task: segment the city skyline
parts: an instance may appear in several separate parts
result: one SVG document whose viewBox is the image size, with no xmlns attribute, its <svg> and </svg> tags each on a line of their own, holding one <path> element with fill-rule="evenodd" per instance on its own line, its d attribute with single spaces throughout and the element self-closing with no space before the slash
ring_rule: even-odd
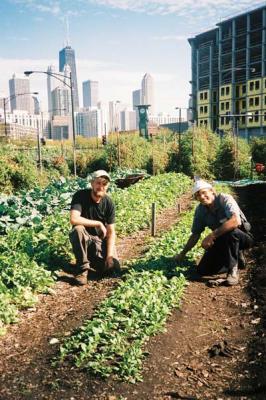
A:
<svg viewBox="0 0 266 400">
<path fill-rule="evenodd" d="M 0 96 L 9 96 L 8 83 L 14 73 L 21 73 L 25 70 L 45 70 L 52 64 L 58 67 L 58 52 L 68 44 L 69 36 L 71 47 L 75 50 L 79 93 L 82 93 L 82 82 L 89 78 L 101 84 L 101 100 L 106 102 L 116 100 L 131 104 L 132 91 L 139 87 L 143 75 L 147 72 L 154 76 L 155 86 L 156 110 L 173 114 L 176 106 L 188 107 L 191 74 L 190 67 L 190 48 L 187 39 L 197 33 L 214 27 L 221 18 L 227 18 L 232 14 L 244 12 L 251 6 L 247 0 L 233 1 L 229 3 L 225 0 L 200 0 L 197 5 L 185 0 L 181 3 L 168 0 L 144 1 L 93 0 L 79 0 L 80 7 L 71 6 L 71 2 L 64 0 L 55 2 L 40 0 L 2 0 L 0 7 L 0 20 L 4 32 L 1 40 L 0 77 Z M 47 83 L 43 74 L 31 76 L 31 91 L 39 91 L 42 108 L 47 110 Z M 70 32 L 64 32 L 66 24 L 61 16 L 68 16 L 70 24 Z M 262 1 L 253 1 L 252 8 L 260 5 Z"/>
</svg>

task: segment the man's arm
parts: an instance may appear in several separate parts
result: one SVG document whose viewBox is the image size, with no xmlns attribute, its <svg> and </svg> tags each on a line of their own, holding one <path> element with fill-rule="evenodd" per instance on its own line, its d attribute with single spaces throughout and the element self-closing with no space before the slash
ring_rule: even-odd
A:
<svg viewBox="0 0 266 400">
<path fill-rule="evenodd" d="M 198 241 L 200 237 L 200 234 L 198 234 L 192 233 L 189 238 L 186 244 L 183 249 L 180 253 L 173 257 L 174 261 L 179 262 L 181 262 L 184 258 L 187 253 L 188 252 L 195 246 Z"/>
<path fill-rule="evenodd" d="M 104 238 L 105 236 L 106 238 L 107 230 L 103 223 L 99 221 L 87 219 L 83 217 L 81 217 L 81 212 L 77 210 L 71 210 L 70 213 L 70 221 L 71 225 L 82 225 L 85 227 L 93 227 L 99 229 L 102 234 L 103 235 L 98 235 Z"/>
<path fill-rule="evenodd" d="M 231 218 L 226 221 L 220 226 L 213 231 L 206 237 L 204 239 L 202 242 L 202 248 L 207 249 L 213 245 L 215 240 L 216 239 L 226 233 L 231 231 L 235 229 L 239 226 L 239 219 L 237 215 L 238 214 L 233 214 Z"/>
<path fill-rule="evenodd" d="M 114 224 L 110 224 L 108 225 L 107 226 L 107 236 L 106 234 L 107 242 L 107 251 L 106 262 L 106 266 L 110 268 L 113 267 L 113 262 L 115 243 L 115 237 L 116 239 L 115 230 L 115 226 Z"/>
</svg>

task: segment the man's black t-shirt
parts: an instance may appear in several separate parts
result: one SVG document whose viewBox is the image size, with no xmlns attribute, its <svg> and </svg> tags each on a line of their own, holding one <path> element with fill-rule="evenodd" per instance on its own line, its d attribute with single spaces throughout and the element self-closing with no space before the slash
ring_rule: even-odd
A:
<svg viewBox="0 0 266 400">
<path fill-rule="evenodd" d="M 73 197 L 71 204 L 71 210 L 77 210 L 81 212 L 81 217 L 92 220 L 96 220 L 101 222 L 105 225 L 112 224 L 115 222 L 115 210 L 114 205 L 111 199 L 107 196 L 103 197 L 99 203 L 94 202 L 91 196 L 91 189 L 84 189 L 76 192 Z M 86 230 L 92 235 L 98 235 L 96 228 L 91 228 L 87 227 Z"/>
</svg>

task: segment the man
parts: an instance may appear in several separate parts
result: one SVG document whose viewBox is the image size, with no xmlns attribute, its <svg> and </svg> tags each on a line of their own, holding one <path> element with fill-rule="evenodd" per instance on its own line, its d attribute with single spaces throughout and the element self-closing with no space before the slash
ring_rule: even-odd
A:
<svg viewBox="0 0 266 400">
<path fill-rule="evenodd" d="M 115 268 L 119 268 L 115 246 L 115 208 L 113 202 L 106 194 L 110 181 L 110 176 L 105 170 L 99 170 L 92 173 L 91 188 L 80 190 L 74 194 L 71 204 L 70 217 L 70 222 L 73 227 L 70 233 L 70 239 L 75 257 L 77 262 L 76 279 L 78 284 L 83 285 L 87 283 L 87 275 L 89 271 L 96 271 L 102 273 Z"/>
<path fill-rule="evenodd" d="M 208 227 L 213 231 L 203 239 L 201 244 L 205 252 L 197 268 L 200 275 L 212 275 L 221 272 L 227 272 L 227 278 L 225 283 L 230 286 L 238 284 L 239 278 L 238 268 L 243 266 L 244 258 L 243 260 L 242 250 L 251 247 L 253 243 L 252 236 L 246 231 L 251 228 L 243 213 L 240 209 L 237 203 L 231 195 L 223 194 L 216 195 L 215 191 L 209 183 L 202 180 L 197 180 L 192 191 L 196 199 L 200 202 L 195 211 L 191 235 L 188 240 L 182 251 L 174 257 L 174 261 L 181 262 L 184 258 L 187 252 L 191 250 L 196 244 L 205 228 Z"/>
</svg>

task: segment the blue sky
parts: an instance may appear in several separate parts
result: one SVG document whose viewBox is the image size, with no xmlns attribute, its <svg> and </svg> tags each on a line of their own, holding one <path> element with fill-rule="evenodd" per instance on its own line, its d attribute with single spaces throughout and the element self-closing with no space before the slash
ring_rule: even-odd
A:
<svg viewBox="0 0 266 400">
<path fill-rule="evenodd" d="M 54 64 L 58 69 L 58 52 L 64 46 L 66 38 L 65 19 L 68 18 L 70 43 L 75 50 L 76 54 L 80 101 L 82 103 L 81 82 L 88 79 L 98 80 L 100 84 L 100 96 L 103 101 L 116 100 L 130 104 L 132 91 L 140 88 L 142 76 L 148 71 L 155 79 L 156 110 L 176 114 L 175 107 L 187 107 L 190 90 L 189 80 L 191 79 L 190 64 L 190 47 L 186 38 L 213 27 L 219 21 L 250 9 L 250 0 L 85 0 L 0 0 L 0 19 L 1 31 L 0 54 L 0 96 L 8 96 L 8 81 L 14 72 L 19 74 L 28 69 L 46 70 L 49 64 Z M 46 75 L 36 74 L 31 77 L 31 91 L 39 91 L 43 109 L 47 109 L 46 92 Z M 253 0 L 252 8 L 265 4 L 264 2 Z"/>
</svg>

